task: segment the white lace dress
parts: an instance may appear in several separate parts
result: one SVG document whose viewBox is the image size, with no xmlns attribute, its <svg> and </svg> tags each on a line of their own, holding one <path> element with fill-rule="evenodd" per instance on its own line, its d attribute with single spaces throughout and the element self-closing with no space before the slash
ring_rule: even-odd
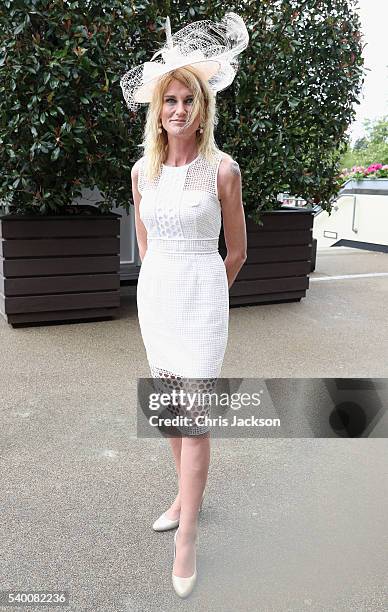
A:
<svg viewBox="0 0 388 612">
<path fill-rule="evenodd" d="M 140 161 L 138 187 L 141 197 L 139 212 L 147 231 L 147 249 L 141 265 L 137 289 L 137 303 L 140 328 L 152 377 L 169 389 L 212 390 L 220 373 L 228 338 L 229 298 L 228 282 L 224 263 L 218 251 L 218 243 L 221 226 L 221 209 L 217 188 L 217 174 L 222 155 L 219 151 L 216 160 L 211 163 L 200 155 L 189 164 L 177 167 L 163 165 L 162 170 L 157 178 L 152 181 L 147 180 L 144 173 L 144 156 Z M 183 435 L 196 435 L 209 431 L 209 427 L 197 423 L 196 416 L 208 414 L 208 408 L 200 403 L 191 409 L 192 426 L 178 428 Z M 170 406 L 171 413 L 183 415 L 183 407 Z"/>
</svg>

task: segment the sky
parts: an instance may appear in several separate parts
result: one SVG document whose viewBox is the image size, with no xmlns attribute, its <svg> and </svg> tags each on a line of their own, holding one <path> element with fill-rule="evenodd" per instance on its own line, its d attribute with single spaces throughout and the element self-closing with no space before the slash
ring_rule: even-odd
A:
<svg viewBox="0 0 388 612">
<path fill-rule="evenodd" d="M 388 0 L 359 0 L 359 13 L 361 21 L 361 29 L 364 36 L 363 41 L 366 45 L 363 50 L 364 62 L 364 67 L 371 69 L 365 73 L 365 80 L 359 100 L 360 104 L 355 106 L 357 113 L 355 120 L 349 128 L 348 132 L 350 135 L 352 144 L 366 132 L 363 126 L 364 119 L 376 119 L 388 114 Z"/>
</svg>

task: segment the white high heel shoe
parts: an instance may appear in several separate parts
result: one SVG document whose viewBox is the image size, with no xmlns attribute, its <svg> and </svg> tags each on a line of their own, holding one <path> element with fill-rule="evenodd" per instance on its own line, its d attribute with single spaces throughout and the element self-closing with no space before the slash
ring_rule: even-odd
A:
<svg viewBox="0 0 388 612">
<path fill-rule="evenodd" d="M 172 571 L 172 582 L 174 589 L 176 593 L 179 597 L 184 598 L 188 596 L 192 591 L 196 582 L 197 577 L 196 562 L 196 557 L 195 562 L 194 571 L 193 575 L 189 577 L 182 577 L 176 576 Z M 174 562 L 176 555 L 176 537 L 179 530 L 176 530 L 174 537 Z M 195 542 L 198 543 L 198 534 Z"/>
<path fill-rule="evenodd" d="M 154 531 L 158 531 L 158 532 L 170 530 L 178 527 L 179 523 L 179 519 L 169 519 L 166 515 L 166 513 L 164 513 L 154 522 L 153 527 Z M 201 513 L 204 497 L 205 491 L 203 493 L 199 510 Z"/>
</svg>

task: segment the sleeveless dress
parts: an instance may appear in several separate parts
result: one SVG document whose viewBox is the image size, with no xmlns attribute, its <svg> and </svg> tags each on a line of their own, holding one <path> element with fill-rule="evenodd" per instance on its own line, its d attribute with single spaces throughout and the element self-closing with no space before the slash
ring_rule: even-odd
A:
<svg viewBox="0 0 388 612">
<path fill-rule="evenodd" d="M 218 197 L 217 175 L 222 156 L 218 150 L 215 162 L 210 162 L 200 154 L 191 163 L 177 167 L 163 165 L 160 174 L 152 181 L 146 179 L 144 169 L 145 158 L 140 158 L 138 188 L 141 198 L 139 209 L 140 217 L 147 231 L 147 248 L 138 277 L 137 294 L 138 319 L 152 377 L 162 390 L 182 389 L 198 392 L 211 392 L 214 388 L 222 366 L 228 338 L 229 306 L 229 290 L 225 265 L 217 247 L 221 226 L 221 205 Z M 182 435 L 197 435 L 209 431 L 209 426 L 203 424 L 203 418 L 197 421 L 195 417 L 209 415 L 208 403 L 198 401 L 188 413 L 184 406 L 169 405 L 169 411 L 176 416 L 191 416 L 192 424 L 178 428 Z"/>
</svg>

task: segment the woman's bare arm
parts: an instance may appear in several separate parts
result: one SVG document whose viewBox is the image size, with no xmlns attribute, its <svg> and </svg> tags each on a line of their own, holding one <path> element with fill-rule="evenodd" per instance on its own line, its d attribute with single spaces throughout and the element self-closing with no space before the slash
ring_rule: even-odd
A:
<svg viewBox="0 0 388 612">
<path fill-rule="evenodd" d="M 139 205 L 141 200 L 141 195 L 138 190 L 138 179 L 140 159 L 133 166 L 131 171 L 132 187 L 132 192 L 135 210 L 135 224 L 136 234 L 140 258 L 142 262 L 147 249 L 147 231 L 140 217 L 139 209 Z"/>
<path fill-rule="evenodd" d="M 229 156 L 225 155 L 220 164 L 218 175 L 218 190 L 222 208 L 223 228 L 227 253 L 224 263 L 226 268 L 229 289 L 231 287 L 247 257 L 246 252 L 247 248 L 246 227 L 244 210 L 242 200 L 242 194 L 241 175 L 239 165 Z"/>
</svg>

